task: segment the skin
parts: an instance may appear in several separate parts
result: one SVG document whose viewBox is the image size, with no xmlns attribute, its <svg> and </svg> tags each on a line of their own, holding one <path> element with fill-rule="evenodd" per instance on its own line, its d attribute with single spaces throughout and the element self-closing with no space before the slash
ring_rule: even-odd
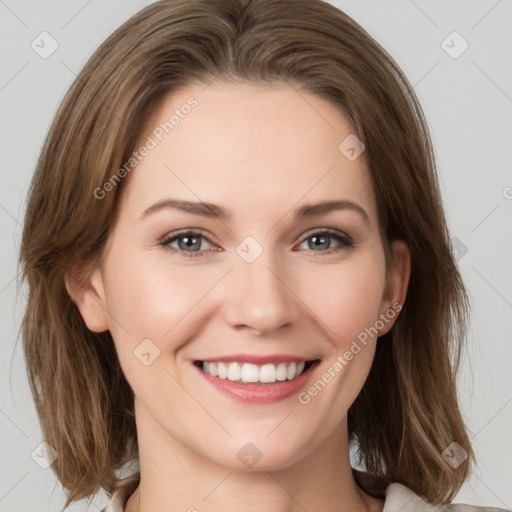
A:
<svg viewBox="0 0 512 512">
<path fill-rule="evenodd" d="M 337 148 L 353 130 L 347 118 L 330 102 L 282 83 L 268 85 L 216 83 L 207 86 L 195 84 L 166 97 L 147 124 L 140 143 L 192 95 L 199 103 L 137 166 L 127 179 L 118 214 L 100 265 L 91 274 L 85 289 L 75 289 L 72 280 L 66 279 L 67 288 L 91 331 L 111 331 L 124 373 L 134 391 L 142 483 L 128 501 L 127 512 L 176 510 L 225 511 L 366 510 L 381 511 L 384 503 L 360 490 L 352 475 L 348 450 L 347 411 L 365 383 L 378 341 L 376 336 L 307 404 L 300 404 L 295 395 L 274 404 L 244 404 L 220 393 L 201 376 L 191 362 L 233 353 L 270 354 L 288 353 L 321 360 L 307 386 L 322 376 L 365 328 L 372 326 L 395 303 L 404 304 L 410 271 L 410 254 L 404 242 L 393 241 L 394 264 L 386 271 L 383 244 L 379 231 L 376 202 L 364 153 L 351 162 Z M 230 220 L 208 218 L 173 209 L 161 210 L 140 219 L 146 208 L 168 197 L 219 204 L 230 212 Z M 166 234 L 193 228 L 205 231 L 199 257 L 191 258 L 159 243 Z M 304 219 L 293 218 L 296 207 L 327 200 L 349 199 L 367 211 L 368 223 L 354 210 L 333 211 Z M 354 247 L 345 247 L 333 237 L 326 240 L 339 251 L 315 247 L 310 237 L 327 227 L 354 238 Z M 235 250 L 248 235 L 255 239 L 264 252 L 250 265 Z M 148 337 L 161 353 L 148 367 L 133 355 L 138 345 Z M 248 469 L 236 455 L 250 441 L 262 454 L 260 461 Z M 378 331 L 380 336 L 391 328 L 398 315 Z M 170 245 L 179 252 L 178 240 Z"/>
</svg>

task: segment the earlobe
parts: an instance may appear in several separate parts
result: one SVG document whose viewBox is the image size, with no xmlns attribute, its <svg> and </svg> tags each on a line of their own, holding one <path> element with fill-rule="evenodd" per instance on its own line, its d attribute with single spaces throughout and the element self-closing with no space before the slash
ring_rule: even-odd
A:
<svg viewBox="0 0 512 512">
<path fill-rule="evenodd" d="M 386 287 L 383 294 L 380 314 L 385 316 L 390 319 L 383 328 L 379 330 L 379 336 L 386 334 L 392 327 L 405 301 L 410 277 L 411 263 L 410 252 L 406 243 L 400 240 L 391 241 L 391 248 L 393 255 L 393 261 L 388 270 L 386 278 Z M 392 315 L 390 314 L 392 309 Z"/>
<path fill-rule="evenodd" d="M 96 268 L 91 271 L 86 269 L 82 262 L 64 275 L 64 280 L 67 292 L 72 300 L 78 308 L 83 319 L 89 330 L 96 332 L 103 332 L 109 329 L 108 317 L 105 299 L 103 281 L 100 268 Z"/>
</svg>

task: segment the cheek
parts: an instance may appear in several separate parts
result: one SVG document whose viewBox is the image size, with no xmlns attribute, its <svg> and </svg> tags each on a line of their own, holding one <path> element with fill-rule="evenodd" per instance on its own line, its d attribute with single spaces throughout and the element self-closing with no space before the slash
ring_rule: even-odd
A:
<svg viewBox="0 0 512 512">
<path fill-rule="evenodd" d="M 112 253 L 106 267 L 107 305 L 111 318 L 110 325 L 112 334 L 120 352 L 132 352 L 137 345 L 147 338 L 151 339 L 161 350 L 175 350 L 185 343 L 190 335 L 190 324 L 197 325 L 201 315 L 207 316 L 206 306 L 208 302 L 208 294 L 228 268 L 196 266 L 169 262 L 165 254 L 152 255 L 141 252 L 125 251 L 125 258 Z"/>
<path fill-rule="evenodd" d="M 314 312 L 323 328 L 323 335 L 329 340 L 331 347 L 330 353 L 319 370 L 319 379 L 299 395 L 299 403 L 306 405 L 317 415 L 325 418 L 325 431 L 335 428 L 337 423 L 344 415 L 359 393 L 368 375 L 373 359 L 377 338 L 373 329 L 379 317 L 380 307 L 385 284 L 385 263 L 378 250 L 361 252 L 358 257 L 339 265 L 329 266 L 310 274 L 302 281 L 303 285 L 301 296 Z"/>
<path fill-rule="evenodd" d="M 385 281 L 385 269 L 384 262 L 369 251 L 367 254 L 360 254 L 360 257 L 335 265 L 326 265 L 300 279 L 301 287 L 298 294 L 311 309 L 324 329 L 324 333 L 340 350 L 363 331 L 374 324 L 378 318 Z"/>
</svg>

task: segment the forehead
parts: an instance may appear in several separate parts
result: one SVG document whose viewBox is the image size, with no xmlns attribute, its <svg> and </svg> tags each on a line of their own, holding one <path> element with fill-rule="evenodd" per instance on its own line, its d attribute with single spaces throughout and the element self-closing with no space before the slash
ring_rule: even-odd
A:
<svg viewBox="0 0 512 512">
<path fill-rule="evenodd" d="M 359 158 L 351 161 L 339 149 L 340 143 L 353 134 L 353 128 L 345 115 L 332 103 L 308 92 L 294 88 L 285 83 L 261 84 L 215 82 L 210 85 L 191 85 L 166 96 L 149 118 L 136 149 L 145 145 L 151 148 L 131 173 L 123 202 L 141 211 L 154 202 L 170 197 L 196 201 L 201 200 L 229 206 L 240 213 L 273 211 L 275 216 L 302 202 L 309 203 L 317 201 L 346 199 L 356 201 L 366 209 L 371 218 L 376 215 L 372 185 L 363 152 Z"/>
</svg>

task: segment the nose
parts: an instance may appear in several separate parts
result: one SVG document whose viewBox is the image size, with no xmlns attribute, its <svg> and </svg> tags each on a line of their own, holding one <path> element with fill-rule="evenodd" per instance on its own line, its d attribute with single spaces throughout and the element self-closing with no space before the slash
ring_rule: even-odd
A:
<svg viewBox="0 0 512 512">
<path fill-rule="evenodd" d="M 234 262 L 234 267 L 228 275 L 225 283 L 224 312 L 226 320 L 231 327 L 239 329 L 246 328 L 258 335 L 268 335 L 283 327 L 293 325 L 299 317 L 300 311 L 300 302 L 294 292 L 294 279 L 292 269 L 279 265 L 270 250 L 264 250 L 256 260 L 250 263 L 237 256 Z"/>
</svg>

